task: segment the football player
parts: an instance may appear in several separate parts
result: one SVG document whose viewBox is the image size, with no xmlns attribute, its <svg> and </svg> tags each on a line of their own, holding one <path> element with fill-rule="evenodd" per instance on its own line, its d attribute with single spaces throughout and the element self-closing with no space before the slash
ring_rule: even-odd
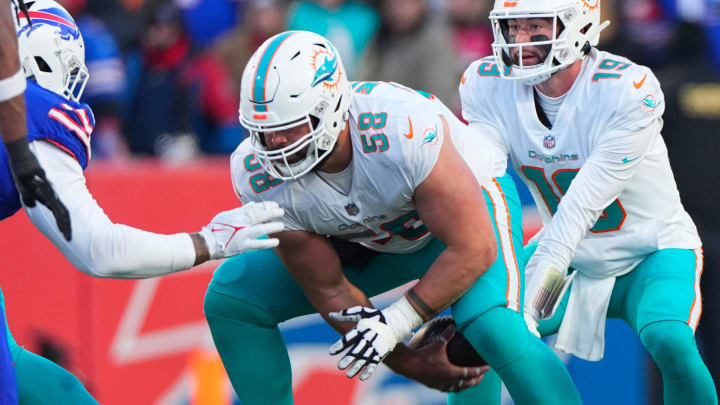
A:
<svg viewBox="0 0 720 405">
<path fill-rule="evenodd" d="M 277 323 L 317 311 L 344 337 L 330 348 L 331 355 L 343 354 L 337 365 L 351 378 L 368 379 L 382 360 L 396 372 L 443 391 L 459 391 L 478 383 L 484 369 L 453 366 L 447 359 L 443 344 L 426 351 L 413 351 L 402 342 L 416 328 L 450 305 L 458 327 L 505 383 L 517 404 L 579 404 L 579 396 L 559 358 L 527 329 L 520 313 L 522 292 L 521 250 L 522 236 L 519 201 L 512 179 L 504 175 L 506 162 L 493 145 L 474 135 L 434 96 L 393 83 L 349 82 L 336 48 L 324 37 L 305 31 L 286 31 L 269 39 L 257 49 L 245 69 L 241 84 L 240 122 L 252 133 L 231 156 L 232 181 L 242 203 L 276 200 L 285 211 L 285 231 L 275 235 L 281 242 L 276 251 L 253 252 L 225 262 L 215 273 L 206 295 L 204 309 L 218 351 L 240 400 L 244 405 L 267 404 L 281 405 L 293 403 L 290 361 Z M 420 280 L 401 298 L 384 309 L 375 309 L 368 298 L 416 279 Z"/>
<path fill-rule="evenodd" d="M 511 158 L 517 172 L 530 189 L 545 225 L 533 244 L 528 246 L 527 283 L 524 312 L 529 329 L 538 334 L 538 322 L 551 316 L 558 305 L 561 309 L 550 322 L 540 322 L 539 332 L 543 335 L 558 333 L 556 348 L 594 362 L 603 358 L 605 317 L 624 319 L 638 335 L 662 372 L 665 404 L 709 404 L 718 403 L 713 381 L 695 345 L 694 332 L 701 314 L 700 278 L 703 261 L 700 241 L 693 223 L 681 203 L 660 132 L 665 104 L 661 88 L 651 70 L 624 57 L 597 50 L 599 34 L 610 22 L 600 23 L 600 0 L 496 1 L 490 15 L 494 35 L 493 56 L 474 62 L 465 72 L 460 83 L 463 117 L 480 133 Z M 568 300 L 559 306 L 559 300 L 572 279 Z M 568 275 L 568 268 L 578 269 Z"/>
<path fill-rule="evenodd" d="M 90 159 L 90 138 L 94 123 L 92 112 L 88 106 L 79 102 L 88 74 L 84 61 L 83 39 L 71 16 L 53 0 L 37 0 L 29 4 L 29 14 L 32 24 L 22 18 L 22 13 L 15 8 L 20 59 L 27 82 L 25 101 L 28 106 L 27 121 L 29 148 L 35 155 L 69 211 L 73 230 L 72 239 L 68 240 L 54 224 L 53 215 L 47 207 L 39 205 L 31 206 L 19 193 L 11 177 L 6 148 L 0 148 L 0 219 L 4 219 L 19 210 L 22 205 L 35 226 L 54 243 L 67 259 L 79 270 L 96 277 L 137 278 L 158 276 L 190 268 L 207 260 L 228 257 L 248 250 L 275 247 L 278 239 L 255 239 L 263 235 L 281 230 L 283 226 L 280 222 L 267 222 L 284 213 L 274 202 L 251 204 L 218 214 L 201 232 L 161 235 L 111 222 L 89 192 L 83 173 Z M 20 402 L 29 404 L 90 403 L 95 402 L 74 376 L 47 360 L 25 350 L 14 341 L 8 330 L 7 337 L 15 369 Z"/>
</svg>

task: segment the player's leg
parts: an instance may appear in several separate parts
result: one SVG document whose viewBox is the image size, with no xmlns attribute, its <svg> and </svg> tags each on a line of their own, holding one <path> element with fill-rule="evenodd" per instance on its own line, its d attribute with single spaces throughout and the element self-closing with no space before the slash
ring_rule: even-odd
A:
<svg viewBox="0 0 720 405">
<path fill-rule="evenodd" d="M 525 324 L 522 314 L 523 280 L 522 236 L 520 202 L 511 179 L 507 176 L 499 179 L 495 189 L 485 185 L 486 197 L 498 240 L 498 260 L 452 308 L 454 317 L 461 331 L 504 382 L 516 404 L 580 404 L 580 397 L 564 365 L 548 346 L 530 333 Z M 498 379 L 490 378 L 473 388 L 454 394 L 450 394 L 450 404 L 498 404 L 500 388 Z M 487 393 L 496 393 L 489 398 Z"/>
<path fill-rule="evenodd" d="M 0 404 L 18 404 L 16 384 L 16 379 L 10 350 L 8 344 L 11 337 L 7 323 L 5 319 L 5 314 L 4 301 L 2 298 L 2 292 L 0 289 L 0 306 L 2 306 L 2 311 L 0 311 L 0 328 L 4 329 L 0 331 Z"/>
<path fill-rule="evenodd" d="M 664 404 L 717 404 L 717 396 L 712 378 L 697 349 L 694 334 L 701 313 L 700 276 L 702 269 L 702 250 L 672 249 L 663 249 L 649 256 L 631 272 L 618 278 L 610 301 L 609 316 L 624 318 L 636 332 L 662 372 Z"/>
<path fill-rule="evenodd" d="M 15 362 L 19 402 L 24 405 L 87 404 L 99 404 L 73 374 L 49 360 L 21 347 Z"/>
<path fill-rule="evenodd" d="M 280 321 L 315 311 L 306 300 L 279 258 L 270 250 L 247 253 L 227 260 L 217 269 L 205 295 L 204 312 L 212 333 L 213 339 L 235 391 L 243 405 L 266 404 L 271 403 L 280 405 L 292 404 L 292 392 L 290 363 L 285 345 L 277 325 Z"/>
<path fill-rule="evenodd" d="M 24 405 L 77 404 L 94 404 L 98 403 L 87 391 L 80 381 L 71 373 L 54 363 L 19 346 L 10 333 L 9 327 L 5 324 L 7 332 L 6 337 L 14 366 L 17 385 L 17 395 L 20 403 Z M 0 300 L 2 304 L 4 317 L 4 299 L 0 289 Z"/>
<path fill-rule="evenodd" d="M 205 297 L 204 310 L 217 348 L 229 377 L 243 405 L 266 404 L 283 405 L 292 403 L 292 384 L 290 363 L 285 345 L 277 325 L 284 320 L 316 312 L 275 253 L 268 250 L 247 253 L 225 261 L 216 271 Z M 435 240 L 418 252 L 406 255 L 378 255 L 361 268 L 351 267 L 343 269 L 349 280 L 369 296 L 373 296 L 420 277 L 444 248 L 441 242 Z"/>
</svg>

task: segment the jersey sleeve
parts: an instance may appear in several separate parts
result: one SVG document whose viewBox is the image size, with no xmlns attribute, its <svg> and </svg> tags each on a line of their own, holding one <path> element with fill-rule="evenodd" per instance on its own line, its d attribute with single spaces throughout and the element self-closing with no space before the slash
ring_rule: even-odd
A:
<svg viewBox="0 0 720 405">
<path fill-rule="evenodd" d="M 485 138 L 494 145 L 506 156 L 509 154 L 509 149 L 502 135 L 505 129 L 504 126 L 497 117 L 492 114 L 492 108 L 493 80 L 504 80 L 500 78 L 489 76 L 483 76 L 479 74 L 481 65 L 495 64 L 487 59 L 482 59 L 472 63 L 466 70 L 461 77 L 459 88 L 461 103 L 462 117 L 477 134 Z"/>
<path fill-rule="evenodd" d="M 52 213 L 43 204 L 36 204 L 34 208 L 24 206 L 28 216 L 33 223 L 62 253 L 79 271 L 98 277 L 127 278 L 140 278 L 160 276 L 192 267 L 196 258 L 194 245 L 188 233 L 168 235 L 153 233 L 125 225 L 113 223 L 98 204 L 88 190 L 82 168 L 74 158 L 47 142 L 33 142 L 29 145 L 54 186 L 59 198 L 68 209 L 72 223 L 73 236 L 71 241 L 67 241 L 58 230 Z"/>
<path fill-rule="evenodd" d="M 277 187 L 284 183 L 280 179 L 275 179 L 269 176 L 255 156 L 249 144 L 249 140 L 245 140 L 231 155 L 231 175 L 234 192 L 243 205 L 251 202 L 272 201 L 276 201 L 285 211 L 282 221 L 285 225 L 285 230 L 307 230 L 302 225 L 298 217 L 294 215 L 294 211 L 286 204 L 284 199 L 278 198 Z"/>
<path fill-rule="evenodd" d="M 647 68 L 642 68 L 640 76 L 635 73 L 639 81 L 646 74 L 644 88 L 638 89 L 631 79 L 624 82 L 618 81 L 615 91 L 617 99 L 612 110 L 612 115 L 607 121 L 607 130 L 594 140 L 592 152 L 572 182 L 567 192 L 562 198 L 553 219 L 546 225 L 543 237 L 539 242 L 536 255 L 561 268 L 567 268 L 577 246 L 588 231 L 596 222 L 605 208 L 615 201 L 636 173 L 638 168 L 651 146 L 659 139 L 662 126 L 663 97 L 656 79 Z"/>
<path fill-rule="evenodd" d="M 406 123 L 401 119 L 398 124 L 399 137 L 401 141 L 403 157 L 403 161 L 407 171 L 406 175 L 408 184 L 412 190 L 416 189 L 429 175 L 437 162 L 445 137 L 442 120 L 437 114 L 412 110 L 407 115 Z"/>
<path fill-rule="evenodd" d="M 612 106 L 612 115 L 608 121 L 607 131 L 620 131 L 635 132 L 647 127 L 655 121 L 661 119 L 665 109 L 665 99 L 658 80 L 649 68 L 633 64 L 629 72 L 616 82 L 611 90 L 616 96 L 610 101 Z"/>
</svg>

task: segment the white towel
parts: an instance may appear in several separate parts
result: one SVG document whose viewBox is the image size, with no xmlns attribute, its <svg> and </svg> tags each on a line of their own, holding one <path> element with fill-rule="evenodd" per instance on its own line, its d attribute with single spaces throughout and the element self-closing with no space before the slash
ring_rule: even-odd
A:
<svg viewBox="0 0 720 405">
<path fill-rule="evenodd" d="M 600 279 L 590 278 L 580 273 L 573 281 L 567 306 L 557 337 L 555 347 L 560 350 L 586 360 L 593 361 L 602 360 L 604 353 L 605 324 L 607 311 L 616 278 L 610 277 Z"/>
</svg>

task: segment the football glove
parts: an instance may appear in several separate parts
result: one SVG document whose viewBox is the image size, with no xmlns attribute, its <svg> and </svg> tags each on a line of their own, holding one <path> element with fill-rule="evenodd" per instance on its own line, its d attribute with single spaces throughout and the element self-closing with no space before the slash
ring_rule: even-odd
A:
<svg viewBox="0 0 720 405">
<path fill-rule="evenodd" d="M 27 139 L 23 138 L 5 144 L 9 157 L 11 169 L 18 190 L 25 206 L 32 208 L 39 202 L 48 208 L 54 216 L 58 228 L 68 242 L 72 239 L 72 234 L 70 216 L 67 209 L 57 196 L 43 169 L 39 164 L 36 157 L 29 149 Z"/>
<path fill-rule="evenodd" d="M 403 297 L 384 310 L 359 306 L 354 307 L 338 312 L 331 312 L 328 318 L 341 322 L 357 322 L 356 326 L 348 332 L 338 341 L 330 347 L 329 354 L 335 355 L 348 350 L 338 363 L 338 368 L 343 370 L 352 365 L 346 373 L 347 378 L 352 378 L 362 371 L 359 378 L 363 381 L 369 379 L 381 361 L 394 349 L 398 342 L 403 340 L 411 334 L 413 329 L 421 325 L 423 321 L 421 316 L 414 310 L 405 297 Z"/>
<path fill-rule="evenodd" d="M 209 224 L 202 228 L 200 234 L 204 239 L 208 247 L 211 259 L 217 259 L 229 257 L 251 250 L 271 248 L 280 244 L 277 238 L 256 239 L 262 236 L 282 231 L 284 227 L 283 222 L 268 222 L 268 221 L 282 217 L 284 212 L 276 202 L 265 202 L 257 203 L 251 202 L 240 207 L 217 214 Z"/>
<path fill-rule="evenodd" d="M 526 274 L 531 274 L 527 286 L 524 309 L 524 317 L 529 330 L 535 335 L 540 337 L 537 327 L 540 319 L 548 319 L 554 314 L 565 292 L 574 278 L 576 272 L 566 276 L 566 272 L 558 269 L 555 265 L 543 262 L 537 264 L 531 259 L 526 268 Z"/>
</svg>

